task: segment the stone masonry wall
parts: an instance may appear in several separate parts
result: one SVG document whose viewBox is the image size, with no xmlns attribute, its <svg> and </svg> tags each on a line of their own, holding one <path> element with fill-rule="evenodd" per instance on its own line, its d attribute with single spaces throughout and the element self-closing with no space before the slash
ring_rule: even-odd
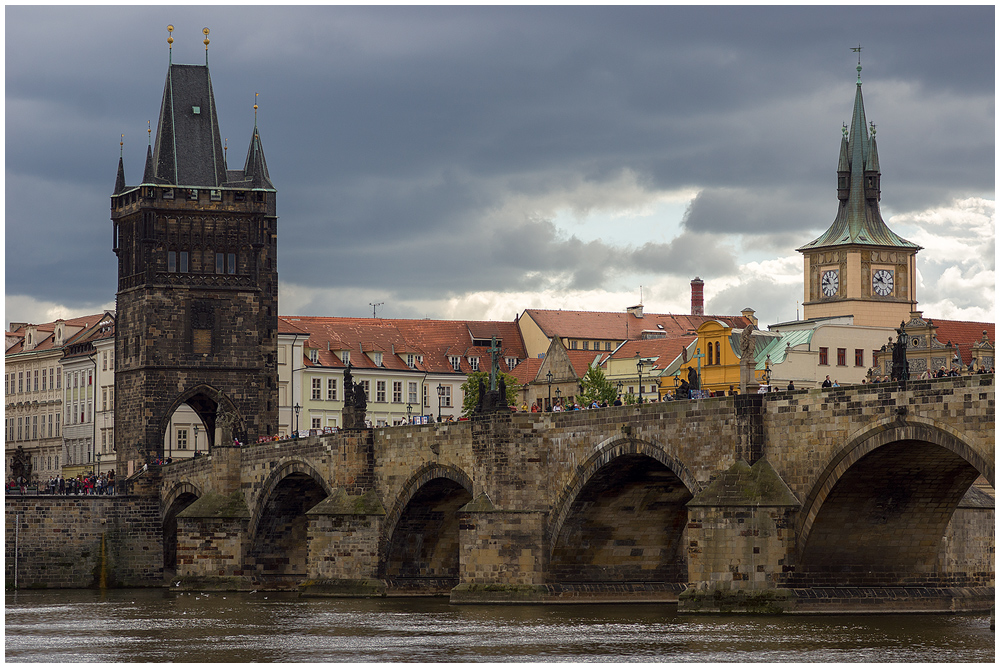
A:
<svg viewBox="0 0 1000 668">
<path fill-rule="evenodd" d="M 151 586 L 160 584 L 162 577 L 162 552 L 159 502 L 155 497 L 81 496 L 40 496 L 27 497 L 8 496 L 5 500 L 5 576 L 8 587 L 13 586 L 16 547 L 17 583 L 20 588 L 83 588 L 100 586 L 103 581 L 108 586 Z"/>
</svg>

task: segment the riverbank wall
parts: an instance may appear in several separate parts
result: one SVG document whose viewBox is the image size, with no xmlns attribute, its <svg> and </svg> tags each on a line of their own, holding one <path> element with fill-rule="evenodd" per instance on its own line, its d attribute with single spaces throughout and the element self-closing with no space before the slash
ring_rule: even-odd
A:
<svg viewBox="0 0 1000 668">
<path fill-rule="evenodd" d="M 131 494 L 106 496 L 10 495 L 5 497 L 5 585 L 7 589 L 122 587 L 160 586 L 163 582 L 162 522 L 158 496 L 139 481 Z"/>
</svg>

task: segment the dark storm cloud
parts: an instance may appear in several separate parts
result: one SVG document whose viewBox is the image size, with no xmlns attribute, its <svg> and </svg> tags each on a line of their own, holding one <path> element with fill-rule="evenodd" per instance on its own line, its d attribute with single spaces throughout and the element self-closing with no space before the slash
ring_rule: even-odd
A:
<svg viewBox="0 0 1000 668">
<path fill-rule="evenodd" d="M 6 8 L 7 292 L 65 303 L 107 302 L 115 292 L 115 258 L 110 249 L 109 201 L 123 132 L 127 181 L 139 182 L 146 149 L 146 120 L 156 122 L 166 69 L 166 23 L 175 24 L 173 62 L 204 63 L 201 26 L 210 26 L 212 79 L 231 168 L 242 164 L 253 124 L 254 92 L 260 92 L 258 121 L 272 179 L 278 188 L 280 278 L 300 286 L 384 289 L 431 299 L 477 290 L 522 290 L 548 286 L 596 289 L 628 270 L 679 275 L 733 272 L 737 262 L 731 252 L 703 252 L 719 243 L 704 234 L 782 235 L 808 228 L 800 244 L 822 231 L 835 214 L 834 182 L 840 123 L 849 119 L 855 87 L 851 45 L 862 41 L 866 104 L 879 129 L 885 203 L 900 212 L 938 204 L 965 193 L 993 196 L 994 11 L 992 7 L 211 7 L 19 7 Z M 631 247 L 610 230 L 606 239 L 586 242 L 565 234 L 529 210 L 495 215 L 513 197 L 543 197 L 574 175 L 597 182 L 612 179 L 624 169 L 634 170 L 649 189 L 700 189 L 674 242 Z"/>
</svg>

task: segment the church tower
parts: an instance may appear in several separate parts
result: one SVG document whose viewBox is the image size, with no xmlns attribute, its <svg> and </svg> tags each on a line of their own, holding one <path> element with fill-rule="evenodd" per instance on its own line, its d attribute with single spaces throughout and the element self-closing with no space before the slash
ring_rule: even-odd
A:
<svg viewBox="0 0 1000 668">
<path fill-rule="evenodd" d="M 804 318 L 854 315 L 854 325 L 895 326 L 908 319 L 916 307 L 916 254 L 922 247 L 896 235 L 884 222 L 880 213 L 880 171 L 874 125 L 867 126 L 862 95 L 861 66 L 859 57 L 857 86 L 851 126 L 844 126 L 837 173 L 838 210 L 834 222 L 822 236 L 797 249 L 804 257 Z"/>
<path fill-rule="evenodd" d="M 244 441 L 277 432 L 278 415 L 276 365 L 277 340 L 276 191 L 270 180 L 255 119 L 243 169 L 227 169 L 208 64 L 208 28 L 205 32 L 206 65 L 169 64 L 154 143 L 148 148 L 142 183 L 127 187 L 121 157 L 111 204 L 113 248 L 118 260 L 115 397 L 115 440 L 119 474 L 128 474 L 151 458 L 162 457 L 165 432 L 174 411 L 185 403 L 195 411 L 213 448 L 217 415 Z"/>
</svg>

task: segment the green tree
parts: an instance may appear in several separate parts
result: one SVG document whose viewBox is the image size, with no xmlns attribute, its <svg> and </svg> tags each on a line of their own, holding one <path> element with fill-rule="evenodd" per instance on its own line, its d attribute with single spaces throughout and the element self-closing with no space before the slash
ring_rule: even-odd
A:
<svg viewBox="0 0 1000 668">
<path fill-rule="evenodd" d="M 615 385 L 610 381 L 606 377 L 601 369 L 592 365 L 581 380 L 583 391 L 581 397 L 588 406 L 595 400 L 599 403 L 606 402 L 609 404 L 613 403 L 617 395 L 617 390 Z"/>
<path fill-rule="evenodd" d="M 461 387 L 464 394 L 462 415 L 467 417 L 472 415 L 479 401 L 479 383 L 481 379 L 488 392 L 489 386 L 489 373 L 481 371 L 477 371 L 469 374 L 466 381 Z M 500 375 L 506 385 L 507 405 L 515 405 L 518 397 L 518 392 L 520 385 L 517 380 L 501 370 Z"/>
</svg>

